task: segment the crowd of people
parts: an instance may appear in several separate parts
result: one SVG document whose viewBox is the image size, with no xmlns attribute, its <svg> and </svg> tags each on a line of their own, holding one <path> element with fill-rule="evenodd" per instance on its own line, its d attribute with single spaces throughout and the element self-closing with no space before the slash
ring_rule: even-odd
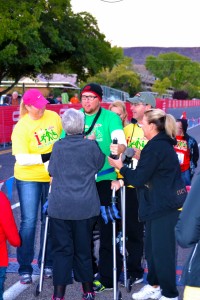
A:
<svg viewBox="0 0 200 300">
<path fill-rule="evenodd" d="M 195 300 L 200 298 L 200 282 L 195 277 L 198 271 L 199 249 L 199 207 L 198 203 L 199 175 L 193 179 L 199 156 L 198 145 L 194 138 L 187 134 L 187 120 L 177 119 L 157 108 L 154 96 L 149 92 L 139 92 L 129 100 L 133 119 L 129 122 L 124 102 L 119 100 L 112 103 L 108 110 L 101 107 L 103 92 L 99 84 L 91 83 L 81 88 L 80 99 L 82 107 L 79 111 L 72 108 L 66 110 L 62 118 L 55 112 L 48 110 L 49 99 L 45 98 L 38 89 L 30 89 L 25 92 L 20 103 L 20 118 L 12 133 L 12 152 L 16 160 L 14 171 L 19 198 L 21 214 L 19 234 L 6 196 L 0 192 L 0 197 L 3 206 L 0 212 L 0 240 L 3 244 L 4 259 L 0 261 L 0 300 L 3 299 L 3 290 L 8 254 L 6 250 L 6 239 L 17 248 L 18 271 L 21 284 L 31 284 L 32 280 L 35 232 L 39 208 L 41 219 L 41 246 L 44 238 L 45 213 L 43 207 L 48 198 L 47 212 L 50 219 L 48 230 L 44 271 L 44 277 L 53 279 L 53 291 L 52 300 L 63 300 L 67 291 L 67 286 L 75 280 L 82 284 L 82 299 L 94 300 L 96 294 L 113 288 L 113 238 L 112 223 L 106 216 L 111 213 L 118 225 L 116 230 L 121 232 L 120 206 L 112 207 L 111 202 L 113 188 L 118 190 L 125 185 L 126 225 L 127 275 L 131 285 L 142 283 L 144 271 L 141 259 L 146 258 L 148 268 L 147 283 L 140 291 L 132 293 L 132 299 L 138 300 L 143 299 L 178 300 L 178 291 L 176 285 L 176 238 L 182 247 L 194 246 L 194 251 L 185 267 L 184 278 L 185 289 L 184 300 Z M 94 255 L 94 242 L 92 237 L 94 228 L 98 228 L 100 234 L 98 260 Z M 122 271 L 122 257 L 119 247 L 116 248 L 117 282 Z M 133 156 L 129 165 L 123 164 L 122 155 L 127 148 L 134 148 Z M 5 226 L 5 215 L 10 215 L 11 226 Z M 41 265 L 42 246 L 38 255 L 38 265 Z M 187 196 L 186 186 L 193 186 Z M 190 271 L 192 258 L 195 262 Z"/>
<path fill-rule="evenodd" d="M 74 93 L 70 98 L 66 89 L 64 89 L 64 91 L 60 94 L 56 96 L 55 96 L 53 92 L 51 91 L 46 98 L 48 101 L 47 105 L 48 104 L 76 104 L 80 103 L 79 95 L 78 93 Z M 19 91 L 14 91 L 10 94 L 6 94 L 4 98 L 3 97 L 3 101 L 2 105 L 5 106 L 15 105 L 14 106 L 20 105 L 21 99 L 21 95 L 17 92 Z"/>
</svg>

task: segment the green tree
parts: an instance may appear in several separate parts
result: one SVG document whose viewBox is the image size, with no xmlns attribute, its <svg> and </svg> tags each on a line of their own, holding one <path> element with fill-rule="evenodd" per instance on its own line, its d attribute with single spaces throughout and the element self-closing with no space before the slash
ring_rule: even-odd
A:
<svg viewBox="0 0 200 300">
<path fill-rule="evenodd" d="M 94 76 L 89 78 L 87 82 L 95 82 L 104 85 L 110 86 L 110 87 L 118 89 L 128 93 L 132 96 L 136 94 L 141 88 L 141 81 L 139 75 L 134 72 L 131 58 L 122 56 L 118 61 L 118 63 L 110 70 L 107 68 L 103 70 Z M 118 54 L 118 59 L 120 56 Z M 119 49 L 116 50 L 119 51 Z"/>
<path fill-rule="evenodd" d="M 112 49 L 110 43 L 105 40 L 105 35 L 100 33 L 96 19 L 87 12 L 76 14 L 72 12 L 70 0 L 20 0 L 20 4 L 18 0 L 0 0 L 0 7 L 0 84 L 3 79 L 13 79 L 17 83 L 22 76 L 34 76 L 39 73 L 48 74 L 58 72 L 62 72 L 67 73 L 72 72 L 78 74 L 80 79 L 85 80 L 87 77 L 95 74 L 103 68 L 112 68 L 116 61 L 116 57 L 112 55 Z"/>
<path fill-rule="evenodd" d="M 198 94 L 198 88 L 200 85 L 200 64 L 196 62 L 191 61 L 189 58 L 176 53 L 172 53 L 162 54 L 158 55 L 158 57 L 148 56 L 145 63 L 146 68 L 156 77 L 162 82 L 167 77 L 171 83 L 172 88 L 176 90 L 184 90 L 188 93 L 190 98 L 192 96 L 191 91 L 197 90 L 196 91 Z"/>
<path fill-rule="evenodd" d="M 158 93 L 159 96 L 162 96 L 163 94 L 167 94 L 167 88 L 168 90 L 171 86 L 171 82 L 168 78 L 164 78 L 163 80 L 158 79 L 156 80 L 155 81 L 152 87 L 152 91 Z"/>
</svg>

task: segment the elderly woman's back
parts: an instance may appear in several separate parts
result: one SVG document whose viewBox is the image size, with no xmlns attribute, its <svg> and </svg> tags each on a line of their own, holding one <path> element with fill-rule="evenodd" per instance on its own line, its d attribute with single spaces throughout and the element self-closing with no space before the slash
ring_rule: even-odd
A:
<svg viewBox="0 0 200 300">
<path fill-rule="evenodd" d="M 52 177 L 52 183 L 51 192 L 49 196 L 49 202 L 48 213 L 50 217 L 51 233 L 52 233 L 54 258 L 53 267 L 54 291 L 53 299 L 64 299 L 66 285 L 72 283 L 71 275 L 73 270 L 76 281 L 82 282 L 83 294 L 83 299 L 95 299 L 93 288 L 93 273 L 91 252 L 92 234 L 94 224 L 100 212 L 100 202 L 96 186 L 95 178 L 95 174 L 103 167 L 105 156 L 101 151 L 96 141 L 87 139 L 83 136 L 84 122 L 84 116 L 83 112 L 73 109 L 68 109 L 64 114 L 62 118 L 63 129 L 66 131 L 66 137 L 55 143 L 49 164 L 48 170 Z"/>
</svg>

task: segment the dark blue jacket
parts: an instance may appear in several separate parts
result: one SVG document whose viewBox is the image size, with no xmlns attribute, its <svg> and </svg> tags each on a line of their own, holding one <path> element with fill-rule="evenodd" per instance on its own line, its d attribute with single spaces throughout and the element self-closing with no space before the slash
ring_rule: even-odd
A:
<svg viewBox="0 0 200 300">
<path fill-rule="evenodd" d="M 186 248 L 192 247 L 191 252 L 184 267 L 182 277 L 182 281 L 184 285 L 192 286 L 196 287 L 200 287 L 200 172 L 193 180 L 191 189 L 183 206 L 183 209 L 179 217 L 179 219 L 175 229 L 176 237 L 178 242 L 181 247 Z"/>
<path fill-rule="evenodd" d="M 194 138 L 186 133 L 185 136 L 186 141 L 187 141 L 190 152 L 190 172 L 191 178 L 193 177 L 195 172 L 195 168 L 197 167 L 197 163 L 199 158 L 199 150 L 197 142 Z"/>
<path fill-rule="evenodd" d="M 125 166 L 121 168 L 120 172 L 124 178 L 125 183 L 126 185 L 130 184 L 136 187 L 137 189 L 139 204 L 139 220 L 144 221 L 150 220 L 164 215 L 171 211 L 182 207 L 186 193 L 185 187 L 181 178 L 181 172 L 178 158 L 173 146 L 176 144 L 176 140 L 171 139 L 165 132 L 160 132 L 148 142 L 141 152 L 141 155 L 137 166 L 135 170 L 131 170 Z M 181 194 L 177 197 L 177 191 Z"/>
</svg>

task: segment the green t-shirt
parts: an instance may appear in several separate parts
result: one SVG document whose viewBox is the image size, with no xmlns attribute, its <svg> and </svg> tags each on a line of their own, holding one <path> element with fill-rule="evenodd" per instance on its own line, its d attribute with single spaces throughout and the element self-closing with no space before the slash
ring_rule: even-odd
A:
<svg viewBox="0 0 200 300">
<path fill-rule="evenodd" d="M 95 139 L 97 142 L 99 146 L 102 151 L 106 156 L 105 162 L 103 167 L 100 171 L 99 173 L 100 173 L 105 170 L 108 170 L 112 168 L 108 162 L 107 158 L 110 154 L 110 145 L 112 142 L 111 133 L 115 130 L 123 129 L 122 123 L 120 117 L 115 113 L 111 111 L 101 108 L 101 113 L 93 129 L 89 135 L 88 136 L 95 134 Z M 104 180 L 115 180 L 116 178 L 116 173 L 113 169 L 113 171 L 104 175 L 98 176 L 97 177 L 96 181 L 98 182 Z M 86 133 L 87 131 L 90 127 L 96 115 L 97 114 L 91 115 L 89 115 L 85 114 L 85 129 Z"/>
</svg>

